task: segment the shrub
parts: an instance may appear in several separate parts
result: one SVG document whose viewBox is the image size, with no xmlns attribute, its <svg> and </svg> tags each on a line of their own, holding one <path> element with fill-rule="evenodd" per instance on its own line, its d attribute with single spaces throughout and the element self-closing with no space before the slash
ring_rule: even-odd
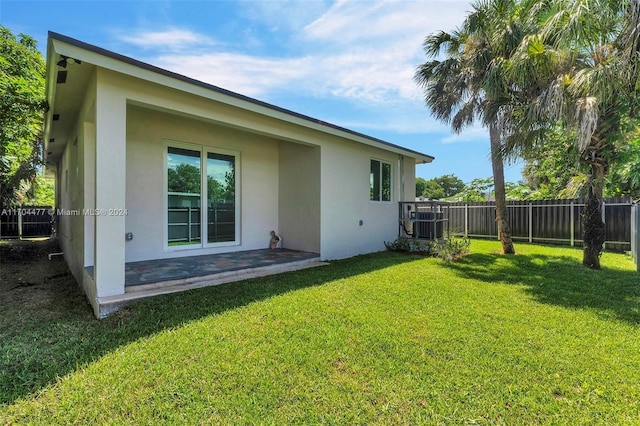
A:
<svg viewBox="0 0 640 426">
<path fill-rule="evenodd" d="M 384 242 L 384 243 L 388 250 L 392 251 L 428 255 L 435 255 L 435 242 L 431 241 L 426 241 L 404 237 L 400 237 L 392 242 Z"/>
<path fill-rule="evenodd" d="M 440 257 L 447 262 L 453 261 L 469 252 L 470 242 L 469 238 L 456 237 L 454 236 L 447 239 L 436 241 L 426 241 L 417 239 L 413 239 L 405 237 L 400 237 L 392 242 L 384 242 L 387 249 L 391 251 L 416 254 L 428 256 Z"/>
<path fill-rule="evenodd" d="M 453 236 L 449 238 L 438 242 L 436 246 L 436 250 L 438 257 L 442 258 L 446 262 L 450 262 L 459 258 L 469 253 L 470 243 L 469 238 Z"/>
</svg>

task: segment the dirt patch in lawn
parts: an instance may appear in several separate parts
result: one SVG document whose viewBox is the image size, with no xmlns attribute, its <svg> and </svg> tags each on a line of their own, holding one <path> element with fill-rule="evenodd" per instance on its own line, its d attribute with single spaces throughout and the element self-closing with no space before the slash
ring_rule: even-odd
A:
<svg viewBox="0 0 640 426">
<path fill-rule="evenodd" d="M 61 256 L 56 256 L 49 260 L 47 254 L 61 251 L 55 240 L 0 240 L 0 344 L 0 413 L 3 405 L 28 395 L 52 383 L 58 378 L 75 369 L 77 365 L 92 359 L 96 356 L 91 351 L 95 344 L 85 339 L 96 326 L 92 311 L 78 285 Z"/>
<path fill-rule="evenodd" d="M 90 316 L 91 312 L 78 285 L 68 268 L 62 256 L 54 256 L 50 261 L 47 254 L 61 252 L 56 240 L 2 240 L 0 244 L 0 308 L 3 313 L 0 317 L 0 332 L 10 334 L 17 329 L 26 315 L 32 322 L 35 316 L 45 321 L 63 316 L 70 309 L 75 310 L 79 308 L 84 311 Z"/>
</svg>

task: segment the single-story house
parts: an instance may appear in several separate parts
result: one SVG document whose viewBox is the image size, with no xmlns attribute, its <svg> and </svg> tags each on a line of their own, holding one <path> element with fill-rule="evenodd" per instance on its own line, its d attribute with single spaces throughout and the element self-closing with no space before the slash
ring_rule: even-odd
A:
<svg viewBox="0 0 640 426">
<path fill-rule="evenodd" d="M 66 261 L 99 318 L 109 312 L 103 306 L 126 293 L 125 265 L 142 261 L 238 252 L 269 248 L 272 229 L 282 238 L 283 249 L 314 253 L 323 261 L 383 250 L 385 241 L 393 241 L 398 236 L 398 201 L 415 199 L 415 165 L 433 161 L 433 157 L 198 81 L 57 33 L 48 33 L 46 96 L 50 107 L 45 117 L 44 134 L 46 168 L 56 175 L 56 200 L 58 237 Z"/>
</svg>

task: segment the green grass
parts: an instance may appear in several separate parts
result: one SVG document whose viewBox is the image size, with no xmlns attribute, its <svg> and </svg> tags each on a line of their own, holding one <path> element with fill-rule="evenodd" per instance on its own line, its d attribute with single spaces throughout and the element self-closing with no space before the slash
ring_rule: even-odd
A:
<svg viewBox="0 0 640 426">
<path fill-rule="evenodd" d="M 627 255 L 604 253 L 601 272 L 583 269 L 580 250 L 519 244 L 517 256 L 501 257 L 496 241 L 472 241 L 471 254 L 454 263 L 387 252 L 334 262 L 328 266 L 155 298 L 134 304 L 104 321 L 91 320 L 89 310 L 70 284 L 59 284 L 66 299 L 30 316 L 4 305 L 0 328 L 0 423 L 77 424 L 227 424 L 231 423 L 284 424 L 640 424 L 640 275 Z"/>
</svg>

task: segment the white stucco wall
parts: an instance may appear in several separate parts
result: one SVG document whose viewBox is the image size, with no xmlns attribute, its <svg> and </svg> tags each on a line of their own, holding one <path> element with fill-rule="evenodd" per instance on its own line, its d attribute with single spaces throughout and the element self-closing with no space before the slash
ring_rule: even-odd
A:
<svg viewBox="0 0 640 426">
<path fill-rule="evenodd" d="M 94 167 L 92 159 L 95 142 L 95 126 L 89 123 L 93 121 L 95 112 L 92 107 L 95 99 L 96 80 L 93 75 L 85 89 L 85 97 L 82 103 L 77 117 L 73 117 L 72 129 L 67 140 L 55 142 L 65 144 L 64 152 L 58 165 L 57 174 L 56 196 L 58 213 L 58 233 L 59 243 L 65 259 L 76 281 L 80 284 L 90 300 L 96 289 L 87 287 L 84 277 L 84 265 L 93 264 L 93 259 L 87 261 L 86 256 L 87 252 L 93 253 L 93 228 L 85 225 L 87 218 L 82 212 L 92 203 Z M 87 251 L 87 240 L 91 245 Z"/>
<path fill-rule="evenodd" d="M 337 259 L 384 249 L 384 242 L 397 238 L 397 201 L 413 199 L 415 180 L 415 159 L 404 156 L 404 194 L 400 193 L 400 155 L 287 123 L 279 125 L 270 120 L 171 89 L 160 90 L 159 86 L 110 72 L 103 73 L 127 101 L 126 207 L 128 211 L 125 231 L 134 233 L 134 239 L 125 243 L 125 261 L 133 261 L 265 248 L 271 228 L 283 234 L 285 247 L 322 253 L 322 259 Z M 241 216 L 240 245 L 177 251 L 167 250 L 165 245 L 164 180 L 164 162 L 167 140 L 233 150 L 241 153 Z M 369 173 L 371 158 L 391 162 L 393 171 L 393 200 L 389 203 L 370 202 L 369 197 Z M 251 131 L 235 129 L 246 125 L 251 126 Z M 296 209 L 306 209 L 306 213 L 297 213 Z M 268 137 L 277 132 L 281 137 Z M 216 123 L 230 121 L 225 125 Z"/>
<path fill-rule="evenodd" d="M 126 232 L 134 233 L 134 238 L 126 243 L 126 261 L 134 261 L 256 249 L 268 247 L 270 230 L 278 230 L 278 141 L 267 137 L 180 116 L 129 105 L 127 109 L 127 177 L 126 202 L 128 214 L 126 218 Z M 202 146 L 235 151 L 240 154 L 239 165 L 241 196 L 240 207 L 240 244 L 209 248 L 196 248 L 173 250 L 165 247 L 165 234 L 166 221 L 164 208 L 166 195 L 164 167 L 167 145 L 186 143 L 199 150 Z"/>
<path fill-rule="evenodd" d="M 77 259 L 81 254 L 74 251 L 73 239 L 78 230 L 72 226 L 72 218 L 70 215 L 58 214 L 57 219 L 57 224 L 58 228 L 57 233 L 59 245 L 64 254 L 64 257 L 72 273 L 78 282 L 81 282 L 81 272 L 79 268 Z M 57 174 L 59 181 L 58 205 L 56 207 L 60 212 L 69 211 L 73 208 L 71 201 L 71 191 L 74 185 L 82 184 L 81 182 L 70 184 L 69 179 L 70 170 L 74 167 L 70 164 L 71 154 L 71 145 L 67 144 L 58 164 Z"/>
<path fill-rule="evenodd" d="M 284 247 L 292 249 L 316 253 L 320 253 L 320 213 L 321 209 L 320 190 L 320 147 L 314 146 L 301 145 L 288 142 L 281 142 L 279 153 L 279 201 L 278 205 L 279 221 L 279 234 L 283 239 Z"/>
<path fill-rule="evenodd" d="M 321 148 L 321 168 L 322 172 L 321 193 L 322 206 L 321 217 L 321 253 L 323 259 L 339 259 L 361 254 L 384 250 L 384 241 L 393 241 L 398 237 L 398 202 L 409 193 L 408 189 L 415 185 L 414 168 L 415 159 L 405 157 L 405 194 L 400 194 L 399 155 L 354 143 L 334 141 Z M 378 202 L 370 201 L 369 184 L 371 159 L 383 160 L 392 164 L 392 202 Z"/>
<path fill-rule="evenodd" d="M 86 92 L 82 110 L 58 167 L 60 207 L 66 209 L 127 208 L 127 217 L 61 216 L 60 239 L 68 263 L 97 311 L 98 298 L 124 293 L 124 262 L 266 248 L 269 240 L 269 231 L 275 230 L 283 236 L 284 247 L 320 253 L 322 259 L 338 259 L 385 249 L 384 242 L 397 238 L 398 200 L 413 200 L 415 192 L 415 159 L 355 142 L 339 136 L 265 117 L 258 114 L 99 68 Z M 166 195 L 165 158 L 168 141 L 239 152 L 240 210 L 240 244 L 174 251 L 166 245 Z M 369 201 L 370 159 L 383 160 L 392 164 L 392 202 Z M 85 266 L 96 266 L 96 259 L 102 259 L 101 275 L 94 275 L 96 280 L 87 279 L 83 270 Z M 404 194 L 401 193 L 400 161 L 404 161 Z M 125 242 L 125 232 L 133 232 L 134 240 Z M 99 190 L 105 191 L 101 200 L 96 195 Z"/>
</svg>

